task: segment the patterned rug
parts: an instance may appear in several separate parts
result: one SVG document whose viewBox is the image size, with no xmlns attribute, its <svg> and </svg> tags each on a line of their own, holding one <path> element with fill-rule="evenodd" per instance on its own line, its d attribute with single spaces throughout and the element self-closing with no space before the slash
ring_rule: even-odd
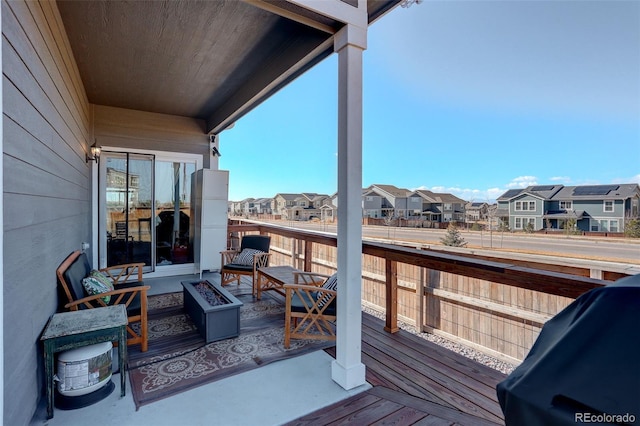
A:
<svg viewBox="0 0 640 426">
<path fill-rule="evenodd" d="M 292 339 L 290 349 L 283 348 L 284 330 L 284 304 L 265 296 L 257 302 L 250 293 L 243 293 L 243 287 L 227 286 L 229 290 L 245 304 L 240 308 L 240 335 L 234 338 L 206 344 L 182 307 L 182 292 L 149 297 L 149 350 L 142 354 L 136 345 L 129 350 L 128 368 L 133 396 L 136 408 L 196 387 L 277 361 L 334 346 L 334 342 Z"/>
</svg>

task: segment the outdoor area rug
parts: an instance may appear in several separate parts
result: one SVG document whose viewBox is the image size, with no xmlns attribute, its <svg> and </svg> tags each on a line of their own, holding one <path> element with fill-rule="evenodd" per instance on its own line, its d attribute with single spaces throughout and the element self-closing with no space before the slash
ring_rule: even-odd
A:
<svg viewBox="0 0 640 426">
<path fill-rule="evenodd" d="M 251 289 L 231 285 L 227 287 L 244 304 L 240 309 L 240 335 L 234 338 L 206 344 L 182 307 L 182 293 L 175 293 L 149 297 L 149 345 L 148 352 L 141 353 L 136 345 L 129 350 L 128 369 L 133 396 L 136 408 L 202 385 L 265 365 L 272 362 L 335 346 L 333 342 L 292 339 L 289 350 L 284 348 L 284 304 L 265 296 L 258 302 L 251 294 Z"/>
</svg>

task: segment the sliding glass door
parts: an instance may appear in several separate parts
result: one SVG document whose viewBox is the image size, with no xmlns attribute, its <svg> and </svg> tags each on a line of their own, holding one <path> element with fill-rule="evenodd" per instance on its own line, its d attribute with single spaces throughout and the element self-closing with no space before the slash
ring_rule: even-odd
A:
<svg viewBox="0 0 640 426">
<path fill-rule="evenodd" d="M 146 270 L 151 270 L 153 251 L 153 236 L 152 223 L 153 215 L 154 159 L 152 155 L 124 153 L 105 153 L 101 158 L 105 186 L 103 184 L 104 196 L 100 198 L 103 203 L 103 230 L 102 235 L 106 236 L 106 265 L 110 266 L 127 263 L 142 262 L 147 265 Z"/>
<path fill-rule="evenodd" d="M 183 265 L 193 263 L 193 228 L 191 218 L 191 177 L 197 166 L 197 160 L 190 158 L 186 160 L 177 155 L 103 151 L 100 161 L 99 219 L 100 233 L 100 266 L 111 266 L 125 263 L 140 262 L 145 263 L 145 272 L 171 268 L 175 265 Z"/>
<path fill-rule="evenodd" d="M 191 203 L 191 176 L 195 169 L 195 163 L 191 162 L 169 161 L 158 160 L 155 167 L 156 177 L 155 197 L 156 201 L 155 210 L 156 252 L 155 257 L 156 265 L 162 266 L 189 263 L 193 263 L 193 257 L 190 209 Z"/>
</svg>

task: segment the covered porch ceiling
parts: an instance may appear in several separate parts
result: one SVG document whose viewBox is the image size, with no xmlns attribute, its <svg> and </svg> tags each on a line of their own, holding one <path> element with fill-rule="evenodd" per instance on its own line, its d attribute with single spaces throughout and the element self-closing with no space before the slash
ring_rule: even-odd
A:
<svg viewBox="0 0 640 426">
<path fill-rule="evenodd" d="M 93 104 L 195 118 L 206 121 L 206 133 L 219 133 L 274 93 L 333 52 L 333 35 L 345 24 L 286 1 L 236 0 L 91 1 L 57 0 L 59 9 L 89 102 Z M 401 0 L 367 0 L 369 24 L 397 4 Z M 357 0 L 343 0 L 351 8 Z"/>
</svg>

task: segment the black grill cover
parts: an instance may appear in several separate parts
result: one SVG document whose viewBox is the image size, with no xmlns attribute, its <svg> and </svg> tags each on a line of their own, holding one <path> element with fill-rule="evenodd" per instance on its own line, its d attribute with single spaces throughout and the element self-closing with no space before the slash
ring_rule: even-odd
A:
<svg viewBox="0 0 640 426">
<path fill-rule="evenodd" d="M 621 279 L 608 286 L 591 290 L 581 296 L 546 323 L 526 358 L 506 379 L 497 385 L 497 394 L 507 425 L 574 425 L 583 423 L 585 419 L 604 420 L 598 424 L 640 424 L 640 274 Z"/>
</svg>

